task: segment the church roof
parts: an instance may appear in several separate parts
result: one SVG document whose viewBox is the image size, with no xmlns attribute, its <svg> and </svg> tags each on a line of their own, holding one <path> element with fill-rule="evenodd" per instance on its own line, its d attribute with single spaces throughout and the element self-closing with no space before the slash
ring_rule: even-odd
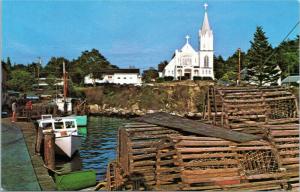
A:
<svg viewBox="0 0 300 192">
<path fill-rule="evenodd" d="M 203 22 L 201 30 L 201 34 L 203 35 L 207 32 L 211 31 L 210 24 L 209 26 L 208 16 L 206 11 L 205 9 L 205 13 Z"/>
<path fill-rule="evenodd" d="M 181 52 L 195 52 L 195 51 L 191 45 L 189 43 L 189 39 L 190 37 L 188 35 L 184 38 L 186 38 L 186 44 L 181 48 Z"/>
<path fill-rule="evenodd" d="M 187 42 L 183 47 L 182 46 L 181 52 L 195 52 L 195 51 L 191 45 Z"/>
</svg>

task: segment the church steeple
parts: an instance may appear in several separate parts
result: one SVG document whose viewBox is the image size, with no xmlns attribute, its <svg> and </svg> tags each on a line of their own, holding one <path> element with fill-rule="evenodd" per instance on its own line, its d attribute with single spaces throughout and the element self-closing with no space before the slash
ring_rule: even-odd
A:
<svg viewBox="0 0 300 192">
<path fill-rule="evenodd" d="M 199 46 L 200 50 L 207 50 L 212 51 L 213 49 L 213 31 L 211 30 L 208 18 L 207 9 L 208 6 L 205 2 L 204 6 L 205 10 L 204 17 L 201 29 L 199 31 Z"/>
<path fill-rule="evenodd" d="M 204 5 L 205 9 L 205 13 L 203 22 L 201 30 L 202 35 L 203 35 L 207 32 L 210 32 L 211 31 L 208 19 L 207 10 L 208 5 L 205 3 Z"/>
</svg>

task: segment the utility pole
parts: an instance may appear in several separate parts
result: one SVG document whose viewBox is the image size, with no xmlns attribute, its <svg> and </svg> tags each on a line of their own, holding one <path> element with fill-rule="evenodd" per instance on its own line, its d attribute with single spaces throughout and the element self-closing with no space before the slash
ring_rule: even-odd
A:
<svg viewBox="0 0 300 192">
<path fill-rule="evenodd" d="M 38 60 L 37 71 L 37 76 L 38 88 L 39 90 L 39 67 L 42 63 L 41 59 L 39 56 L 38 58 L 39 62 Z"/>
<path fill-rule="evenodd" d="M 237 80 L 237 85 L 239 85 L 241 80 L 241 73 L 240 75 L 241 71 L 241 63 L 240 54 L 241 50 L 242 49 L 238 48 L 238 65 Z"/>
<path fill-rule="evenodd" d="M 63 94 L 64 96 L 64 114 L 66 114 L 68 109 L 67 98 L 67 75 L 65 66 L 65 62 L 63 60 L 63 74 L 64 90 Z"/>
</svg>

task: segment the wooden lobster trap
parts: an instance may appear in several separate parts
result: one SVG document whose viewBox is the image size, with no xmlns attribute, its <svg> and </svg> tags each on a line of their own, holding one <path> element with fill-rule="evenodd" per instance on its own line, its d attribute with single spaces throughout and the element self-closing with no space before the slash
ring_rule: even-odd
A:
<svg viewBox="0 0 300 192">
<path fill-rule="evenodd" d="M 176 135 L 179 133 L 177 131 L 163 127 L 151 124 L 141 123 L 135 122 L 137 123 L 128 123 L 123 127 L 119 129 L 118 137 L 118 141 L 116 169 L 120 169 L 116 172 L 120 174 L 120 176 L 118 176 L 119 180 L 115 179 L 116 184 L 113 188 L 119 189 L 123 186 L 128 187 L 129 184 L 133 190 L 139 190 L 143 189 L 148 190 L 152 189 L 155 184 L 155 176 L 156 154 L 156 145 L 160 140 L 160 139 L 169 135 Z"/>
<path fill-rule="evenodd" d="M 274 147 L 277 148 L 280 158 L 280 163 L 286 170 L 289 185 L 290 183 L 292 188 L 299 188 L 299 125 L 298 123 L 294 123 L 292 124 L 287 124 L 267 125 L 263 126 L 268 129 L 268 136 Z"/>
<path fill-rule="evenodd" d="M 186 136 L 176 136 L 162 139 L 157 145 L 156 180 L 156 189 L 159 190 L 270 190 L 287 188 L 287 183 L 284 178 L 285 174 L 284 170 L 280 168 L 278 161 L 279 157 L 277 151 L 267 141 L 253 141 L 242 143 L 237 143 L 212 137 Z"/>
</svg>

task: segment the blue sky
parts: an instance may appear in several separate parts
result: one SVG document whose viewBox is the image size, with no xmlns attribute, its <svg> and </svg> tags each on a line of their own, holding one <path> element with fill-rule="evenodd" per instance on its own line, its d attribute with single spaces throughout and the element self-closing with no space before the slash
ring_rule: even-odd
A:
<svg viewBox="0 0 300 192">
<path fill-rule="evenodd" d="M 194 48 L 198 50 L 198 31 L 202 24 L 204 13 L 203 4 L 207 1 L 209 21 L 214 33 L 215 54 L 227 58 L 239 47 L 245 51 L 251 46 L 249 42 L 253 37 L 257 25 L 262 26 L 272 46 L 278 45 L 284 37 L 299 20 L 299 2 L 295 0 L 269 1 L 240 1 L 166 0 L 139 0 L 134 1 L 118 0 L 103 1 L 81 0 L 3 0 L 2 5 L 2 58 L 11 57 L 12 62 L 27 64 L 37 60 L 38 56 L 42 57 L 44 64 L 53 56 L 57 57 L 62 56 L 68 59 L 76 58 L 85 50 L 97 49 L 112 63 L 126 69 L 129 65 L 144 69 L 151 66 L 156 67 L 161 60 L 169 60 L 176 49 L 180 49 L 184 44 L 187 33 L 191 38 L 190 42 Z M 290 35 L 290 39 L 294 39 L 299 31 L 299 27 Z"/>
</svg>

